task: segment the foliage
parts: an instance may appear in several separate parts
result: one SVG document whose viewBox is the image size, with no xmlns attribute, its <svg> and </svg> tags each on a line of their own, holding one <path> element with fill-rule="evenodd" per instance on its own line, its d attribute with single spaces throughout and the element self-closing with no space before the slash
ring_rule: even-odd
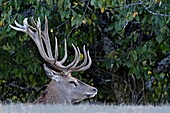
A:
<svg viewBox="0 0 170 113">
<path fill-rule="evenodd" d="M 52 42 L 54 42 L 54 35 L 58 38 L 60 46 L 60 55 L 63 56 L 63 41 L 66 37 L 69 48 L 69 55 L 68 62 L 71 62 L 73 58 L 73 51 L 71 48 L 71 44 L 73 43 L 81 48 L 85 44 L 88 48 L 93 59 L 93 63 L 91 67 L 88 71 L 79 73 L 72 73 L 77 77 L 98 88 L 99 92 L 95 100 L 103 102 L 116 103 L 114 104 L 125 103 L 131 103 L 135 104 L 146 103 L 157 103 L 170 101 L 170 72 L 157 73 L 157 64 L 168 55 L 170 44 L 170 17 L 169 0 L 154 0 L 150 1 L 146 0 L 133 0 L 129 1 L 123 0 L 61 0 L 19 0 L 2 0 L 0 3 L 0 15 L 1 13 L 0 23 L 0 85 L 1 101 L 5 102 L 8 99 L 24 102 L 31 101 L 39 95 L 41 87 L 47 84 L 50 80 L 45 75 L 42 67 L 43 61 L 39 54 L 35 45 L 31 39 L 25 34 L 12 30 L 9 26 L 9 24 L 13 24 L 15 19 L 22 24 L 23 19 L 33 17 L 35 18 L 40 17 L 43 21 L 46 14 L 49 21 L 49 32 Z M 31 99 L 27 98 L 32 94 L 36 94 Z M 9 85 L 13 83 L 13 87 Z M 12 92 L 16 90 L 16 94 Z M 27 93 L 25 89 L 29 90 Z"/>
</svg>

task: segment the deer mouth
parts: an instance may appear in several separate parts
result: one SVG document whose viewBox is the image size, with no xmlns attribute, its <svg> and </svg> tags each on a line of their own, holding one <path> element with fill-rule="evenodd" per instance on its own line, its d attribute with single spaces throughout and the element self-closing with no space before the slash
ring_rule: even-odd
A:
<svg viewBox="0 0 170 113">
<path fill-rule="evenodd" d="M 92 98 L 93 97 L 97 94 L 98 90 L 95 88 L 93 88 L 93 92 L 86 93 L 86 97 L 88 98 Z"/>
<path fill-rule="evenodd" d="M 90 98 L 94 97 L 97 93 L 97 91 L 93 93 L 86 93 L 86 97 L 89 98 Z"/>
<path fill-rule="evenodd" d="M 72 104 L 80 102 L 82 100 L 77 99 L 75 100 L 74 100 L 70 103 L 74 103 Z"/>
<path fill-rule="evenodd" d="M 86 94 L 87 99 L 88 98 L 90 98 L 94 97 L 97 93 L 93 94 Z"/>
<path fill-rule="evenodd" d="M 83 97 L 85 98 L 77 99 L 72 100 L 71 104 L 72 103 L 77 103 L 87 98 L 91 98 L 95 96 L 97 93 L 98 92 L 93 93 L 85 93 L 87 94 Z"/>
</svg>

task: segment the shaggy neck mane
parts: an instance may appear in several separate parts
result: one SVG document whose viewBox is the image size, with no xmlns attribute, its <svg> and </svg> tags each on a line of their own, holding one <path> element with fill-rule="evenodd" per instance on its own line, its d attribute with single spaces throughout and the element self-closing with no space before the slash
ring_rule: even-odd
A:
<svg viewBox="0 0 170 113">
<path fill-rule="evenodd" d="M 33 102 L 33 104 L 71 104 L 71 101 L 67 98 L 66 97 L 63 91 L 62 92 L 62 88 L 58 87 L 58 83 L 54 80 L 52 80 L 44 92 L 38 99 Z"/>
</svg>

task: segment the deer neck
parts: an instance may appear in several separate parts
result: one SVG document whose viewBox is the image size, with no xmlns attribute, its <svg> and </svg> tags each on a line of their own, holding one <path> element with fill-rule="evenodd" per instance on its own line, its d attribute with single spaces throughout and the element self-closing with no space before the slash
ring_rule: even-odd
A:
<svg viewBox="0 0 170 113">
<path fill-rule="evenodd" d="M 67 97 L 65 93 L 63 91 L 61 87 L 59 87 L 59 84 L 54 80 L 52 80 L 44 92 L 37 100 L 33 102 L 33 103 L 37 104 L 35 103 L 46 104 L 71 104 L 71 100 L 68 98 Z"/>
</svg>

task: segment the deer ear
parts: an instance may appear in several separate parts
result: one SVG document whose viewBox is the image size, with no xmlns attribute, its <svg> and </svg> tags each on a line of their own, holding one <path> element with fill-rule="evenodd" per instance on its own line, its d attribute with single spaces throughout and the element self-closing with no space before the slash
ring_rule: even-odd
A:
<svg viewBox="0 0 170 113">
<path fill-rule="evenodd" d="M 47 66 L 46 64 L 43 64 L 44 69 L 47 76 L 50 78 L 54 80 L 59 81 L 60 76 L 58 75 L 60 74 L 54 71 L 48 67 Z"/>
</svg>

